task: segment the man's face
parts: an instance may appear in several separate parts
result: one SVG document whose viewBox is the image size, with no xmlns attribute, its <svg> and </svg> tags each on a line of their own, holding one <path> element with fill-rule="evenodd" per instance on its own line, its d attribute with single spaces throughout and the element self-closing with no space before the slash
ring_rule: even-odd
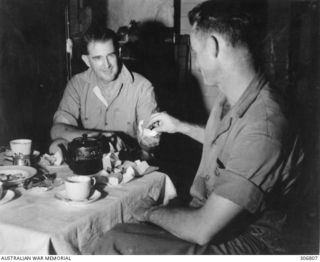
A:
<svg viewBox="0 0 320 262">
<path fill-rule="evenodd" d="M 93 42 L 89 43 L 88 48 L 88 55 L 81 56 L 87 66 L 92 68 L 98 78 L 103 82 L 108 83 L 116 79 L 119 71 L 118 56 L 117 49 L 116 51 L 112 39 L 105 42 L 96 41 L 98 42 Z"/>
<path fill-rule="evenodd" d="M 200 72 L 202 76 L 203 80 L 206 85 L 214 85 L 216 80 L 217 72 L 217 67 L 214 55 L 215 50 L 212 50 L 211 46 L 209 43 L 209 38 L 206 36 L 201 35 L 194 30 L 192 30 L 190 36 L 190 40 L 195 59 L 195 66 Z"/>
</svg>

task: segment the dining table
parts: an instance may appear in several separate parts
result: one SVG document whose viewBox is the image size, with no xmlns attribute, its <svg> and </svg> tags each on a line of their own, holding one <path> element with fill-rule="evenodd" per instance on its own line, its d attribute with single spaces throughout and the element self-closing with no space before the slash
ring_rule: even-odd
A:
<svg viewBox="0 0 320 262">
<path fill-rule="evenodd" d="M 176 192 L 171 180 L 165 173 L 154 171 L 136 178 L 127 183 L 114 186 L 105 185 L 99 188 L 99 198 L 94 201 L 82 202 L 67 201 L 57 198 L 57 194 L 65 189 L 64 180 L 69 176 L 75 175 L 68 166 L 64 165 L 48 171 L 55 175 L 55 181 L 50 188 L 42 190 L 36 187 L 26 188 L 21 184 L 5 189 L 14 192 L 14 198 L 2 205 L 0 200 L 0 254 L 22 255 L 77 255 L 89 252 L 90 244 L 98 239 L 118 223 L 136 222 L 131 210 L 146 199 L 152 199 L 159 204 L 167 204 L 169 200 L 176 196 Z M 0 155 L 0 166 L 11 165 L 5 159 L 3 151 Z"/>
</svg>

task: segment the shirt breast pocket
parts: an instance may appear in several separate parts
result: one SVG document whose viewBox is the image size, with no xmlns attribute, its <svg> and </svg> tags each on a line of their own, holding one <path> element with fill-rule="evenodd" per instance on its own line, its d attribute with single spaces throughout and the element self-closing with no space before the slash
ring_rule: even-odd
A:
<svg viewBox="0 0 320 262">
<path fill-rule="evenodd" d="M 92 107 L 90 108 L 85 107 L 81 108 L 80 112 L 82 124 L 84 128 L 88 128 L 93 129 L 93 128 L 102 129 L 103 127 L 102 123 L 104 122 L 104 112 L 102 107 L 98 105 L 92 105 Z"/>
<path fill-rule="evenodd" d="M 220 159 L 221 158 L 217 158 L 216 163 L 215 174 L 216 176 L 220 176 L 224 169 L 225 169 L 225 165 L 224 164 Z"/>
<path fill-rule="evenodd" d="M 215 182 L 218 178 L 218 177 L 222 175 L 225 168 L 225 166 L 223 162 L 218 158 L 217 157 L 216 164 L 213 168 L 214 170 L 211 171 L 211 176 L 208 175 L 206 178 L 206 184 L 207 198 L 215 189 Z"/>
<path fill-rule="evenodd" d="M 134 117 L 134 115 L 132 115 L 132 112 L 126 109 L 122 108 L 115 108 L 112 115 L 109 115 L 112 117 L 109 119 L 112 123 L 112 125 L 115 130 L 120 131 L 127 133 L 131 135 L 133 132 L 133 124 L 135 120 Z"/>
</svg>

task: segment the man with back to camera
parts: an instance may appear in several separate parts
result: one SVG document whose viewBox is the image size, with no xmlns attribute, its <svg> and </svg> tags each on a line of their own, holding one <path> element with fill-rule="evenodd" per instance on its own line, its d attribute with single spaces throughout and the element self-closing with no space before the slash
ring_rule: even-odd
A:
<svg viewBox="0 0 320 262">
<path fill-rule="evenodd" d="M 92 254 L 265 254 L 286 252 L 281 243 L 281 228 L 285 221 L 284 209 L 287 197 L 297 177 L 295 171 L 302 158 L 302 154 L 297 145 L 296 135 L 292 131 L 275 94 L 264 77 L 255 66 L 255 55 L 251 45 L 258 41 L 251 37 L 255 29 L 252 19 L 235 8 L 231 1 L 209 1 L 202 3 L 189 12 L 189 19 L 192 26 L 190 37 L 192 48 L 196 58 L 196 63 L 206 84 L 220 88 L 220 94 L 216 103 L 213 107 L 205 129 L 182 122 L 164 113 L 155 113 L 148 124 L 158 123 L 157 132 L 180 133 L 187 135 L 203 143 L 203 151 L 200 165 L 190 191 L 192 199 L 188 207 L 166 206 L 154 206 L 154 200 L 150 199 L 137 203 L 135 207 L 130 207 L 132 216 L 138 221 L 149 223 L 129 224 L 119 224 L 111 230 L 101 239 L 95 242 L 86 252 Z"/>
<path fill-rule="evenodd" d="M 149 81 L 140 75 L 129 71 L 120 61 L 118 55 L 118 44 L 115 33 L 112 30 L 92 25 L 85 33 L 82 38 L 82 59 L 88 67 L 88 70 L 74 76 L 68 83 L 57 111 L 54 116 L 53 125 L 51 131 L 51 137 L 53 141 L 49 150 L 52 154 L 58 149 L 57 145 L 63 141 L 69 141 L 84 134 L 92 135 L 96 135 L 100 133 L 107 135 L 113 132 L 121 132 L 133 138 L 137 139 L 141 147 L 147 150 L 159 144 L 159 136 L 155 137 L 145 137 L 139 130 L 138 126 L 141 121 L 147 122 L 152 113 L 156 112 L 157 108 L 153 87 Z"/>
</svg>

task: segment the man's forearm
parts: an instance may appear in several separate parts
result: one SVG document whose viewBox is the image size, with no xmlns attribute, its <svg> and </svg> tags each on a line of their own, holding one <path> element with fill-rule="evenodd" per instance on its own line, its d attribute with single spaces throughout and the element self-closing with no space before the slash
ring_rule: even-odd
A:
<svg viewBox="0 0 320 262">
<path fill-rule="evenodd" d="M 70 142 L 71 141 L 75 138 L 77 137 L 81 137 L 81 136 L 86 133 L 88 134 L 92 134 L 96 132 L 91 130 L 80 129 L 74 126 L 63 123 L 57 123 L 55 124 L 54 124 L 51 130 L 51 136 L 52 140 L 54 140 L 60 138 L 66 139 L 66 140 Z"/>
<path fill-rule="evenodd" d="M 148 221 L 160 226 L 179 238 L 202 245 L 207 243 L 224 228 L 228 226 L 244 209 L 228 199 L 212 193 L 207 200 L 204 206 L 200 208 L 169 208 L 163 207 L 155 209 L 150 209 L 145 218 Z"/>
<path fill-rule="evenodd" d="M 201 224 L 199 218 L 199 209 L 183 208 L 168 208 L 162 207 L 164 208 L 158 208 L 153 210 L 149 213 L 147 217 L 147 221 L 157 225 L 163 228 L 172 234 L 180 238 L 191 242 L 201 244 L 201 239 L 200 241 L 199 235 L 201 231 L 200 228 Z"/>
<path fill-rule="evenodd" d="M 194 125 L 184 122 L 180 122 L 178 128 L 177 127 L 178 132 L 186 135 L 199 142 L 203 144 L 204 140 L 204 131 L 205 131 L 204 127 L 198 126 L 199 125 Z"/>
</svg>

